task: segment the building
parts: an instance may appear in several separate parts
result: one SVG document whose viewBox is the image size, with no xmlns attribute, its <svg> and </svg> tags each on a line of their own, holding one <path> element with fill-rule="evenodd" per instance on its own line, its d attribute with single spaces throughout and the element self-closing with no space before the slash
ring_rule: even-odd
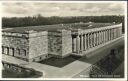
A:
<svg viewBox="0 0 128 81">
<path fill-rule="evenodd" d="M 7 28 L 2 30 L 2 54 L 4 54 L 12 56 L 29 61 L 40 61 L 42 60 L 53 56 L 62 58 L 71 54 L 81 56 L 86 55 L 88 51 L 92 51 L 93 48 L 94 50 L 101 47 L 101 46 L 118 38 L 122 36 L 122 24 L 108 23 L 74 23 L 72 24 L 65 24 L 49 25 L 39 26 L 23 27 L 11 28 Z"/>
</svg>

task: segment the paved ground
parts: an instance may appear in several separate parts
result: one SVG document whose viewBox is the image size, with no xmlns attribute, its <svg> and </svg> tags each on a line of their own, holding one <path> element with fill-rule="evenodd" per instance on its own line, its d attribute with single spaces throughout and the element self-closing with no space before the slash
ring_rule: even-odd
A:
<svg viewBox="0 0 128 81">
<path fill-rule="evenodd" d="M 25 61 L 9 56 L 3 55 L 2 59 L 5 61 L 11 62 L 22 65 L 26 67 L 32 68 L 38 71 L 40 71 L 44 73 L 44 76 L 40 77 L 43 78 L 41 77 L 50 78 L 69 78 L 73 77 L 83 71 L 94 63 L 99 60 L 103 57 L 110 52 L 111 49 L 116 47 L 117 46 L 121 44 L 122 46 L 124 42 L 124 39 L 122 38 L 109 44 L 97 50 L 90 53 L 89 54 L 95 55 L 87 58 L 86 56 L 85 58 L 85 56 L 65 66 L 61 68 L 56 67 L 44 64 L 33 62 L 29 63 Z"/>
<path fill-rule="evenodd" d="M 60 58 L 53 57 L 40 61 L 39 63 L 53 66 L 61 68 L 77 60 L 81 58 L 80 56 L 78 57 L 79 56 L 70 55 L 69 56 L 62 58 L 64 59 Z"/>
<path fill-rule="evenodd" d="M 79 60 L 86 62 L 87 63 L 88 63 L 92 64 L 96 62 L 108 54 L 109 54 L 111 49 L 117 48 L 121 46 L 124 46 L 124 42 L 123 39 L 121 39 L 108 45 L 101 48 L 101 49 L 94 51 L 93 50 L 94 55 L 92 57 L 88 58 L 84 58 L 84 57 Z M 85 70 L 81 72 L 74 76 L 76 78 L 80 78 L 85 77 L 83 78 L 88 77 L 85 75 L 89 75 L 84 72 L 88 70 L 86 68 Z M 122 52 L 118 52 L 121 54 L 122 54 Z M 123 53 L 124 53 L 124 52 L 123 51 Z M 101 56 L 101 54 L 102 54 L 102 55 Z"/>
</svg>

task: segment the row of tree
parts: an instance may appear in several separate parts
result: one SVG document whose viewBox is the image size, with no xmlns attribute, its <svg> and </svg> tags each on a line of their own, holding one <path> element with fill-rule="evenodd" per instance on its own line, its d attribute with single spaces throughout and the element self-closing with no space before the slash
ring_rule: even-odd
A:
<svg viewBox="0 0 128 81">
<path fill-rule="evenodd" d="M 119 23 L 124 23 L 124 16 L 120 16 L 119 14 L 119 16 L 115 15 L 107 16 L 108 15 L 104 16 L 83 16 L 67 17 L 60 17 L 56 16 L 48 17 L 44 17 L 39 14 L 39 15 L 31 17 L 10 17 L 12 18 L 4 17 L 2 19 L 2 24 L 3 28 L 10 27 L 10 28 L 12 27 L 31 26 L 47 25 L 55 24 L 59 24 L 64 23 L 62 24 L 67 23 L 75 23 L 82 22 L 86 23 L 88 22 L 103 23 L 114 23 L 112 22 Z"/>
</svg>

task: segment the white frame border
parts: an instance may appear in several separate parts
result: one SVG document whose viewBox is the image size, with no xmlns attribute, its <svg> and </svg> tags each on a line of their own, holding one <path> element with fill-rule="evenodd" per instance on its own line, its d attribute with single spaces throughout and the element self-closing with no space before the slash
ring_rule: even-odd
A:
<svg viewBox="0 0 128 81">
<path fill-rule="evenodd" d="M 124 78 L 2 78 L 2 71 L 1 73 L 2 69 L 2 66 L 0 66 L 0 70 L 1 68 L 0 73 L 0 80 L 57 80 L 55 81 L 61 80 L 65 81 L 66 80 L 106 80 L 104 81 L 109 80 L 116 80 L 120 81 L 121 80 L 125 80 L 123 81 L 127 80 L 127 49 L 128 51 L 127 46 L 127 30 L 128 32 L 127 27 L 127 1 L 34 1 L 36 4 L 36 2 L 47 3 L 114 3 L 112 2 L 117 3 L 123 2 L 125 4 L 124 8 L 125 10 L 124 15 L 125 13 L 124 17 L 125 15 L 125 36 L 124 34 L 125 38 L 125 41 L 124 39 L 125 43 L 125 53 L 124 57 L 125 55 L 124 59 L 125 57 L 124 64 L 125 62 L 124 66 L 125 65 L 124 69 L 125 67 L 124 72 Z M 34 2 L 32 1 L 1 1 L 0 3 L 0 7 L 2 7 L 2 3 L 5 2 L 13 3 L 18 2 Z M 2 8 L 0 8 L 0 21 L 1 23 L 2 21 Z M 0 54 L 1 52 L 0 57 L 1 57 L 0 60 L 1 62 L 2 58 L 1 60 L 2 56 L 2 53 L 0 49 Z M 2 35 L 1 37 L 2 34 L 1 33 L 3 32 L 0 32 L 0 39 L 2 39 Z M 1 27 L 0 30 L 1 31 L 2 25 L 0 22 L 0 27 Z M 0 45 L 3 45 L 1 43 L 3 42 L 1 41 L 0 40 Z"/>
</svg>

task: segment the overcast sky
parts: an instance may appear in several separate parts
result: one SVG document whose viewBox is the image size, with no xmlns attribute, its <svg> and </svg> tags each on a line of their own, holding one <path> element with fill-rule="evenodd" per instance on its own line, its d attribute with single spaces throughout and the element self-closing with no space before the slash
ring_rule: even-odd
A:
<svg viewBox="0 0 128 81">
<path fill-rule="evenodd" d="M 51 16 L 93 16 L 97 15 L 95 16 L 102 15 L 123 15 L 124 13 L 124 4 L 123 2 L 117 3 L 111 3 L 113 2 L 109 3 L 51 3 L 35 2 L 12 2 L 14 3 L 7 2 L 3 2 L 2 7 L 3 5 L 3 16 L 6 17 L 13 17 L 17 16 L 15 17 L 31 16 L 39 14 L 41 14 L 41 15 L 46 17 Z"/>
</svg>

